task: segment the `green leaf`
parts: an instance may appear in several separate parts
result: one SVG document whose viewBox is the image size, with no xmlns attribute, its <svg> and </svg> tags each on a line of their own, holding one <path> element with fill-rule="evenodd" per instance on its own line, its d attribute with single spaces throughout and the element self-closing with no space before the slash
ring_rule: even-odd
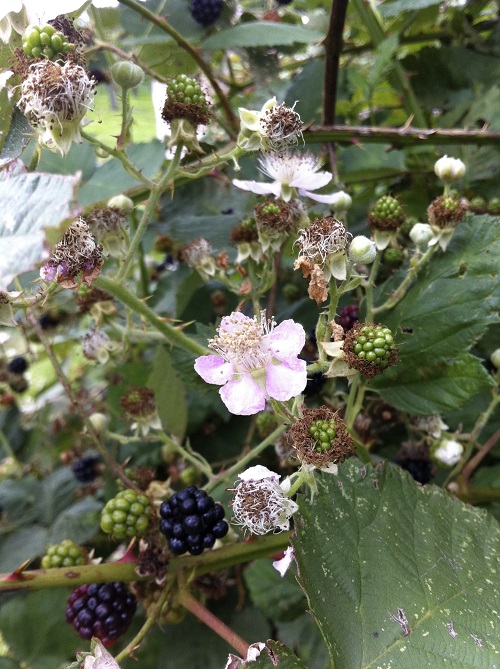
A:
<svg viewBox="0 0 500 669">
<path fill-rule="evenodd" d="M 74 658 L 75 648 L 78 643 L 78 638 L 71 626 L 64 622 L 64 612 L 69 593 L 68 588 L 57 588 L 55 589 L 44 589 L 33 592 L 19 594 L 5 603 L 0 610 L 0 629 L 12 655 L 30 669 L 54 669 Z"/>
<path fill-rule="evenodd" d="M 269 619 L 278 620 L 292 620 L 305 612 L 306 606 L 304 595 L 297 583 L 294 576 L 290 571 L 281 578 L 269 559 L 262 559 L 254 562 L 244 571 L 244 579 L 253 602 Z"/>
<path fill-rule="evenodd" d="M 69 467 L 62 467 L 57 469 L 46 477 L 42 482 L 42 486 L 39 500 L 37 501 L 38 517 L 41 522 L 47 525 L 51 524 L 63 510 L 67 508 L 73 501 L 75 492 L 78 487 L 78 483 Z"/>
<path fill-rule="evenodd" d="M 273 669 L 278 665 L 280 669 L 307 669 L 305 664 L 285 645 L 276 641 L 268 640 L 265 647 L 261 652 L 255 661 L 251 663 L 253 669 Z"/>
<path fill-rule="evenodd" d="M 18 109 L 14 109 L 12 114 L 10 126 L 1 150 L 0 157 L 0 166 L 14 159 L 19 157 L 29 142 L 33 131 L 29 123 L 24 115 Z"/>
<path fill-rule="evenodd" d="M 27 560 L 31 560 L 44 554 L 48 536 L 47 529 L 40 525 L 33 525 L 13 532 L 2 537 L 0 543 L 0 572 L 6 573 L 14 570 Z"/>
<path fill-rule="evenodd" d="M 5 87 L 0 88 L 0 109 L 2 109 L 2 113 L 0 116 L 0 156 L 3 152 L 3 148 L 10 128 L 12 115 L 12 107 L 9 103 L 8 95 L 10 91 Z"/>
<path fill-rule="evenodd" d="M 161 346 L 157 349 L 153 364 L 153 371 L 147 384 L 154 390 L 158 412 L 164 430 L 182 439 L 184 437 L 187 423 L 187 404 L 184 384 L 173 368 L 171 357 L 165 348 Z"/>
<path fill-rule="evenodd" d="M 369 84 L 372 89 L 376 88 L 385 79 L 395 66 L 396 60 L 396 54 L 398 46 L 398 34 L 393 34 L 381 42 L 377 47 L 375 54 L 375 59 L 370 71 L 368 78 Z"/>
<path fill-rule="evenodd" d="M 419 487 L 408 474 L 387 464 L 378 469 L 369 469 L 356 462 L 350 461 L 341 465 L 338 477 L 327 475 L 317 477 L 318 492 L 313 501 L 302 499 L 293 543 L 299 571 L 299 580 L 307 595 L 310 609 L 322 631 L 336 669 L 411 669 L 430 666 L 434 669 L 484 669 L 498 663 L 498 603 L 500 596 L 498 569 L 500 554 L 500 526 L 487 512 L 464 504 L 435 486 Z"/>
<path fill-rule="evenodd" d="M 297 25 L 282 23 L 254 21 L 237 25 L 226 30 L 218 32 L 205 40 L 202 45 L 204 49 L 211 50 L 247 47 L 290 45 L 295 43 L 310 44 L 318 42 L 325 37 L 322 33 Z"/>
<path fill-rule="evenodd" d="M 400 303 L 390 311 L 381 313 L 377 318 L 393 330 L 410 330 L 412 334 L 396 338 L 400 348 L 400 363 L 369 383 L 370 387 L 381 392 L 382 396 L 398 408 L 416 413 L 427 413 L 434 406 L 432 413 L 456 410 L 482 388 L 489 384 L 488 376 L 477 359 L 465 353 L 485 332 L 490 324 L 500 321 L 500 285 L 497 280 L 498 262 L 500 255 L 500 220 L 487 216 L 470 216 L 459 225 L 446 253 L 436 254 Z M 384 299 L 395 285 L 390 283 L 380 288 L 380 299 Z"/>
<path fill-rule="evenodd" d="M 51 528 L 48 540 L 50 544 L 56 544 L 67 538 L 79 544 L 87 542 L 99 531 L 100 523 L 100 515 L 103 504 L 91 497 L 85 497 L 63 511 L 56 519 Z"/>
<path fill-rule="evenodd" d="M 22 173 L 17 164 L 0 172 L 0 200 L 2 204 L 2 216 L 3 224 L 0 229 L 0 289 L 6 289 L 13 279 L 21 273 L 34 269 L 36 263 L 42 260 L 45 234 L 44 229 L 46 225 L 56 226 L 70 216 L 72 203 L 78 181 L 78 176 L 64 176 L 39 173 Z"/>
<path fill-rule="evenodd" d="M 395 367 L 389 369 L 380 376 L 369 383 L 369 387 L 378 391 L 383 398 L 393 406 L 409 413 L 427 415 L 440 414 L 459 409 L 471 398 L 482 390 L 492 385 L 491 378 L 479 359 L 466 352 L 446 362 L 427 362 L 425 357 L 411 365 L 405 363 L 405 359 Z"/>
<path fill-rule="evenodd" d="M 395 0 L 392 2 L 385 2 L 378 7 L 378 8 L 383 17 L 393 17 L 397 16 L 403 12 L 415 12 L 419 9 L 424 9 L 441 3 L 442 0 Z"/>
</svg>

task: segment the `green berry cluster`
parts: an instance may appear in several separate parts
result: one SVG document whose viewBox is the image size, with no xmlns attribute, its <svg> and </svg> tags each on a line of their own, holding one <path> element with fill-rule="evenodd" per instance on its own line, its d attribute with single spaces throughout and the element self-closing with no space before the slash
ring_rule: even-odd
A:
<svg viewBox="0 0 500 669">
<path fill-rule="evenodd" d="M 382 326 L 376 327 L 365 326 L 360 329 L 357 337 L 354 342 L 353 351 L 359 360 L 363 360 L 384 367 L 388 365 L 391 352 L 395 347 L 394 340 L 390 329 Z"/>
<path fill-rule="evenodd" d="M 404 254 L 402 250 L 394 247 L 390 247 L 385 250 L 383 256 L 383 262 L 388 265 L 395 267 L 400 266 L 404 260 Z"/>
<path fill-rule="evenodd" d="M 260 214 L 267 216 L 268 215 L 275 214 L 279 214 L 281 211 L 280 207 L 276 204 L 272 203 L 266 203 L 260 210 Z"/>
<path fill-rule="evenodd" d="M 201 104 L 203 109 L 207 110 L 207 101 L 204 93 L 200 85 L 195 79 L 187 77 L 185 74 L 180 74 L 171 81 L 167 86 L 167 95 L 169 99 L 186 104 Z"/>
<path fill-rule="evenodd" d="M 127 537 L 141 536 L 144 535 L 148 528 L 152 510 L 147 497 L 131 489 L 127 489 L 118 493 L 115 497 L 108 501 L 103 510 L 101 516 L 101 527 L 104 532 L 111 535 L 117 540 L 121 540 Z"/>
<path fill-rule="evenodd" d="M 406 218 L 400 203 L 396 198 L 388 195 L 385 195 L 378 199 L 369 214 L 369 221 L 373 227 L 383 229 L 396 229 L 403 223 Z"/>
<path fill-rule="evenodd" d="M 83 547 L 77 545 L 69 539 L 65 539 L 60 544 L 52 545 L 47 548 L 46 554 L 42 558 L 41 563 L 42 569 L 47 569 L 61 567 L 70 567 L 84 565 L 86 562 L 86 553 Z"/>
<path fill-rule="evenodd" d="M 58 54 L 62 55 L 70 53 L 74 50 L 74 45 L 68 42 L 66 37 L 62 32 L 58 31 L 50 24 L 41 26 L 33 25 L 28 27 L 23 36 L 23 51 L 28 57 L 35 58 L 45 57 L 51 60 L 57 58 Z"/>
<path fill-rule="evenodd" d="M 315 442 L 314 447 L 317 452 L 325 452 L 331 449 L 337 436 L 337 423 L 333 419 L 327 420 L 318 419 L 311 422 L 309 429 L 309 433 Z"/>
</svg>

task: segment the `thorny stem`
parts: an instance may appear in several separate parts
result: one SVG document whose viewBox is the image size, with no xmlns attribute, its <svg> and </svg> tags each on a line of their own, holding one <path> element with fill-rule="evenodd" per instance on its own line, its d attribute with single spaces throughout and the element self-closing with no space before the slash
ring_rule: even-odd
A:
<svg viewBox="0 0 500 669">
<path fill-rule="evenodd" d="M 173 439 L 164 433 L 159 433 L 158 438 L 171 448 L 184 459 L 190 462 L 209 479 L 213 476 L 213 473 L 209 463 L 199 454 L 195 454 L 188 449 L 184 448 Z"/>
<path fill-rule="evenodd" d="M 405 278 L 398 288 L 392 294 L 385 303 L 377 307 L 372 308 L 371 311 L 373 315 L 392 309 L 403 299 L 410 285 L 422 267 L 426 264 L 437 249 L 437 245 L 429 247 L 425 253 L 415 262 L 411 264 Z"/>
<path fill-rule="evenodd" d="M 245 659 L 250 644 L 246 642 L 190 594 L 185 591 L 180 591 L 177 601 L 185 608 L 211 629 L 231 646 Z"/>
<path fill-rule="evenodd" d="M 80 131 L 82 138 L 100 148 L 105 152 L 119 160 L 123 165 L 124 169 L 142 183 L 146 185 L 151 189 L 155 187 L 155 183 L 143 175 L 141 171 L 131 162 L 124 151 L 119 149 L 114 149 L 105 144 L 83 130 Z"/>
<path fill-rule="evenodd" d="M 497 430 L 479 449 L 472 459 L 471 458 L 463 468 L 461 472 L 460 478 L 463 483 L 467 483 L 472 474 L 486 456 L 500 439 L 500 430 Z M 492 391 L 493 397 L 485 411 L 480 414 L 471 433 L 467 446 L 467 450 L 466 459 L 468 459 L 477 440 L 482 430 L 486 425 L 495 409 L 500 403 L 500 396 L 497 389 Z"/>
<path fill-rule="evenodd" d="M 236 133 L 239 129 L 239 122 L 232 110 L 228 100 L 219 85 L 210 67 L 195 48 L 165 20 L 157 16 L 147 8 L 134 0 L 120 0 L 120 3 L 135 11 L 154 24 L 171 36 L 180 47 L 186 51 L 197 64 L 210 82 L 218 98 L 232 129 Z"/>
<path fill-rule="evenodd" d="M 151 614 L 147 617 L 145 622 L 141 628 L 135 636 L 119 654 L 115 656 L 115 660 L 118 664 L 121 662 L 134 652 L 139 646 L 141 642 L 154 624 L 160 613 L 162 608 L 171 592 L 170 583 L 167 582 L 158 600 L 154 606 Z"/>
<path fill-rule="evenodd" d="M 98 287 L 108 292 L 138 314 L 144 317 L 154 327 L 163 334 L 165 338 L 170 344 L 175 345 L 197 355 L 203 355 L 210 352 L 209 351 L 186 335 L 180 330 L 170 325 L 163 319 L 159 317 L 141 300 L 134 295 L 125 287 L 120 283 L 115 280 L 100 276 L 94 280 L 93 284 Z"/>
<path fill-rule="evenodd" d="M 175 153 L 165 173 L 158 182 L 151 190 L 148 203 L 143 213 L 141 220 L 133 237 L 122 265 L 115 278 L 119 282 L 123 281 L 127 276 L 129 272 L 137 250 L 151 218 L 155 210 L 159 200 L 164 190 L 173 179 L 176 170 L 179 164 L 183 147 L 183 143 L 179 143 L 176 147 Z"/>
<path fill-rule="evenodd" d="M 356 418 L 361 409 L 366 388 L 361 379 L 361 375 L 357 372 L 352 382 L 346 404 L 346 414 L 345 416 L 346 426 L 349 431 L 352 430 Z"/>
<path fill-rule="evenodd" d="M 323 125 L 329 125 L 334 123 L 336 102 L 338 74 L 340 57 L 343 45 L 343 32 L 348 4 L 348 0 L 333 0 L 331 8 L 330 17 L 329 28 L 323 44 L 325 52 L 325 69 L 323 93 Z"/>
<path fill-rule="evenodd" d="M 149 290 L 149 278 L 148 273 L 145 262 L 144 255 L 144 251 L 142 239 L 138 247 L 138 260 L 140 272 L 140 293 L 141 297 L 147 297 Z M 131 229 L 134 234 L 137 232 L 138 227 L 136 213 L 135 208 L 131 213 Z"/>
<path fill-rule="evenodd" d="M 378 251 L 376 257 L 372 265 L 368 279 L 368 280 L 364 285 L 365 289 L 366 301 L 366 321 L 371 323 L 373 316 L 373 289 L 375 282 L 379 266 L 381 261 L 382 253 Z"/>
<path fill-rule="evenodd" d="M 140 60 L 136 54 L 129 54 L 112 44 L 96 41 L 96 44 L 86 50 L 87 59 L 93 53 L 101 51 L 108 51 L 116 55 L 122 60 L 126 60 L 136 64 L 150 77 L 163 83 L 167 83 L 169 79 L 161 75 L 157 72 L 153 70 Z"/>
<path fill-rule="evenodd" d="M 128 478 L 120 467 L 109 454 L 107 450 L 101 441 L 99 434 L 95 429 L 92 423 L 81 406 L 71 387 L 70 383 L 63 371 L 62 367 L 54 353 L 53 348 L 45 336 L 36 318 L 32 314 L 28 314 L 28 318 L 35 330 L 51 362 L 57 377 L 64 389 L 68 398 L 78 411 L 83 421 L 88 435 L 93 442 L 96 448 L 107 465 L 110 469 L 127 487 L 140 492 L 135 484 Z"/>
<path fill-rule="evenodd" d="M 278 427 L 265 439 L 245 455 L 234 465 L 226 470 L 223 471 L 209 481 L 204 487 L 207 492 L 209 492 L 222 482 L 233 479 L 236 475 L 246 467 L 248 463 L 254 459 L 269 446 L 275 443 L 279 436 L 287 429 L 288 425 L 285 424 Z"/>
<path fill-rule="evenodd" d="M 112 582 L 117 581 L 130 582 L 151 580 L 151 577 L 138 576 L 135 570 L 138 565 L 134 562 L 118 562 L 95 564 L 69 568 L 65 567 L 25 571 L 9 574 L 0 574 L 0 593 L 21 590 L 31 590 L 64 586 L 73 588 L 83 584 Z M 181 571 L 194 577 L 226 569 L 232 566 L 249 562 L 262 557 L 270 556 L 286 548 L 290 541 L 290 532 L 260 537 L 249 543 L 243 541 L 226 545 L 219 549 L 206 552 L 199 556 L 172 557 L 169 563 L 169 574 Z"/>
</svg>

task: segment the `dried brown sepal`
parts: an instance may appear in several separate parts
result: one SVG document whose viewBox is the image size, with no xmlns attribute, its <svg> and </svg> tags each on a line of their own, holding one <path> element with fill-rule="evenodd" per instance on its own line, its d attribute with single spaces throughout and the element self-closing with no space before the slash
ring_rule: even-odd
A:
<svg viewBox="0 0 500 669">
<path fill-rule="evenodd" d="M 63 33 L 69 43 L 74 45 L 74 51 L 60 56 L 67 60 L 71 60 L 80 65 L 85 66 L 85 49 L 89 40 L 89 32 L 80 30 L 75 27 L 73 20 L 62 14 L 53 19 L 48 21 L 56 30 Z"/>
<path fill-rule="evenodd" d="M 126 212 L 121 209 L 113 207 L 97 207 L 89 213 L 85 219 L 92 233 L 98 237 L 117 230 L 120 226 L 124 224 L 126 220 Z"/>
<path fill-rule="evenodd" d="M 157 584 L 161 584 L 165 580 L 170 560 L 170 555 L 167 547 L 162 543 L 160 538 L 152 533 L 139 540 L 139 554 L 135 571 L 140 576 L 154 578 Z"/>
<path fill-rule="evenodd" d="M 248 218 L 233 227 L 230 233 L 229 238 L 232 243 L 236 245 L 240 243 L 250 243 L 258 240 L 258 233 L 255 220 L 251 218 Z"/>
<path fill-rule="evenodd" d="M 22 80 L 26 79 L 29 73 L 29 67 L 31 63 L 42 59 L 29 59 L 27 55 L 24 52 L 22 48 L 16 48 L 10 63 L 10 68 L 14 74 Z"/>
<path fill-rule="evenodd" d="M 175 119 L 186 119 L 195 127 L 198 125 L 206 125 L 209 121 L 211 117 L 211 113 L 205 106 L 200 103 L 185 103 L 167 97 L 164 104 L 161 114 L 163 120 L 169 123 Z"/>
<path fill-rule="evenodd" d="M 79 307 L 80 313 L 88 313 L 93 305 L 100 302 L 110 301 L 110 303 L 114 299 L 112 295 L 101 289 L 93 287 L 86 295 L 78 295 L 77 299 Z"/>
<path fill-rule="evenodd" d="M 301 418 L 291 428 L 293 444 L 297 457 L 301 463 L 321 468 L 325 467 L 330 463 L 339 464 L 354 454 L 353 441 L 346 429 L 344 420 L 339 416 L 339 411 L 335 412 L 325 406 L 314 409 L 305 409 Z M 315 441 L 309 432 L 312 423 L 318 420 L 334 421 L 336 425 L 336 438 L 330 449 L 319 453 L 315 447 Z"/>
<path fill-rule="evenodd" d="M 458 199 L 451 196 L 440 196 L 428 205 L 427 214 L 430 225 L 442 229 L 455 227 L 462 219 L 468 210 L 468 208 L 464 201 Z"/>
<path fill-rule="evenodd" d="M 356 323 L 345 335 L 343 350 L 349 368 L 355 369 L 368 379 L 370 379 L 384 372 L 390 366 L 394 366 L 398 361 L 398 351 L 396 348 L 391 351 L 390 356 L 387 362 L 387 365 L 383 366 L 358 358 L 354 351 L 354 346 L 360 333 L 361 329 L 367 326 L 371 328 L 386 327 L 380 324 L 364 323 Z"/>
<path fill-rule="evenodd" d="M 389 218 L 380 218 L 369 211 L 368 218 L 369 225 L 372 230 L 387 231 L 395 231 L 399 229 L 399 228 L 406 219 L 406 217 L 404 214 L 399 217 Z"/>
<path fill-rule="evenodd" d="M 309 278 L 309 282 L 308 293 L 310 298 L 314 300 L 319 307 L 328 297 L 328 284 L 320 267 L 304 256 L 300 256 L 294 263 L 294 269 L 301 269 L 303 274 L 304 278 Z"/>
</svg>

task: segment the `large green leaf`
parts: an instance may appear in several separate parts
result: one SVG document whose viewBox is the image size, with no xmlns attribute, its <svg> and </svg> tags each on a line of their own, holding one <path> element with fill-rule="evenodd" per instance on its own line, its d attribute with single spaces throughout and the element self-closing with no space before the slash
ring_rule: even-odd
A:
<svg viewBox="0 0 500 669">
<path fill-rule="evenodd" d="M 398 408 L 416 413 L 432 413 L 455 410 L 491 381 L 478 360 L 465 352 L 486 332 L 489 325 L 499 321 L 500 305 L 500 284 L 497 278 L 500 249 L 500 231 L 499 220 L 488 216 L 471 216 L 460 225 L 446 252 L 436 254 L 403 299 L 393 310 L 381 313 L 378 318 L 395 331 L 399 328 L 412 333 L 400 337 L 400 363 L 370 383 L 370 387 L 378 390 L 384 398 Z M 381 287 L 379 299 L 383 299 L 392 288 L 390 284 Z"/>
<path fill-rule="evenodd" d="M 318 492 L 313 501 L 302 500 L 293 543 L 299 571 L 299 580 L 308 598 L 310 609 L 321 629 L 336 669 L 411 669 L 427 667 L 434 669 L 484 669 L 498 664 L 500 625 L 498 606 L 500 595 L 500 527 L 489 513 L 461 503 L 442 489 L 418 486 L 408 474 L 387 464 L 378 469 L 368 469 L 350 460 L 340 467 L 339 476 L 325 475 L 318 477 Z"/>
<path fill-rule="evenodd" d="M 305 612 L 306 604 L 303 593 L 298 586 L 292 573 L 288 572 L 283 579 L 277 577 L 277 572 L 268 558 L 254 561 L 245 571 L 243 576 L 253 602 L 269 619 L 278 620 L 291 620 Z"/>
<path fill-rule="evenodd" d="M 21 273 L 34 269 L 36 263 L 42 260 L 45 235 L 44 229 L 47 225 L 56 226 L 71 215 L 71 204 L 75 196 L 75 190 L 78 183 L 78 176 L 64 176 L 41 173 L 23 173 L 18 165 L 12 165 L 0 172 L 0 202 L 2 202 L 2 224 L 0 228 L 0 289 L 6 289 L 13 279 Z"/>
<path fill-rule="evenodd" d="M 187 408 L 185 388 L 183 382 L 174 369 L 171 358 L 165 347 L 160 346 L 157 350 L 153 365 L 153 370 L 147 385 L 154 390 L 158 412 L 164 430 L 182 439 L 184 437 L 187 423 Z"/>
<path fill-rule="evenodd" d="M 217 33 L 211 36 L 203 42 L 203 49 L 211 50 L 250 47 L 286 45 L 290 45 L 295 43 L 310 44 L 318 42 L 325 37 L 322 33 L 298 25 L 261 21 L 256 21 L 249 23 L 243 23 Z"/>
</svg>

